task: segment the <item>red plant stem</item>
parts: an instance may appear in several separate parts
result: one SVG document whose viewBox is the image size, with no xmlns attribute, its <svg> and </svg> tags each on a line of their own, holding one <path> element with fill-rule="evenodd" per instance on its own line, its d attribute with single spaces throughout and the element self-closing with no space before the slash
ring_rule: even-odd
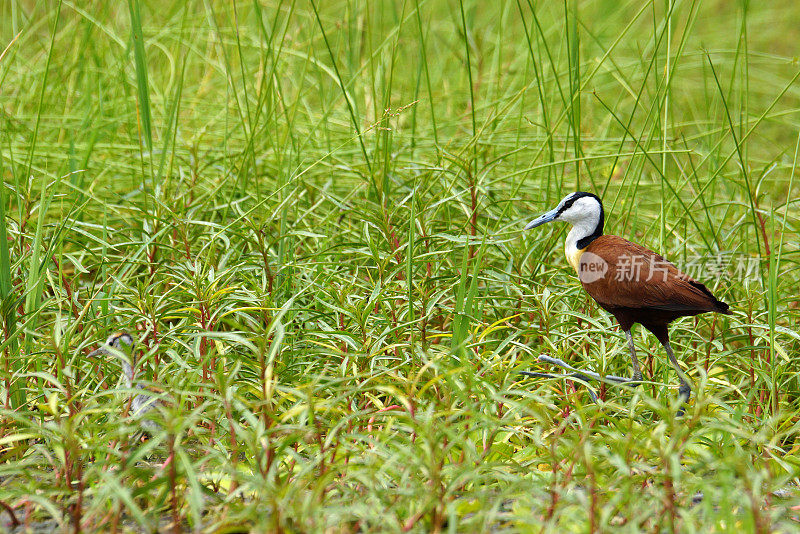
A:
<svg viewBox="0 0 800 534">
<path fill-rule="evenodd" d="M 754 363 L 753 363 L 756 358 L 755 354 L 753 333 L 752 332 L 752 327 L 747 328 L 749 342 L 751 349 L 751 356 L 749 368 L 750 379 L 751 385 L 751 389 L 755 390 L 756 384 L 755 374 L 754 369 Z M 750 412 L 754 414 L 756 417 L 760 415 L 760 406 L 754 406 L 754 401 L 751 401 L 750 406 Z"/>
<path fill-rule="evenodd" d="M 414 398 L 410 396 L 409 400 L 410 410 L 410 414 L 412 421 L 415 421 L 416 405 L 415 407 Z M 413 430 L 411 436 L 411 440 L 412 444 L 415 443 L 416 437 L 417 437 L 416 430 Z"/>
<path fill-rule="evenodd" d="M 469 172 L 469 183 L 471 202 L 470 231 L 471 236 L 474 237 L 477 235 L 477 218 L 478 214 L 477 205 L 477 190 L 475 180 L 471 172 Z M 475 246 L 473 243 L 469 248 L 469 258 L 471 259 L 475 257 Z"/>
<path fill-rule="evenodd" d="M 262 446 L 264 450 L 265 454 L 265 466 L 264 470 L 263 475 L 266 479 L 269 473 L 275 458 L 275 451 L 274 447 L 271 442 L 271 441 L 268 435 L 265 442 Z"/>
<path fill-rule="evenodd" d="M 79 449 L 74 442 L 74 438 L 70 434 L 67 438 L 65 450 L 65 465 L 64 469 L 65 483 L 70 492 L 76 484 L 78 492 L 77 500 L 71 507 L 70 513 L 73 530 L 76 534 L 81 531 L 81 521 L 84 487 L 83 481 L 82 464 L 79 453 Z M 81 408 L 75 399 L 74 391 L 71 378 L 63 373 L 66 364 L 63 352 L 56 345 L 55 350 L 58 367 L 57 372 L 63 383 L 69 412 L 69 420 L 74 421 Z"/>
<path fill-rule="evenodd" d="M 76 460 L 76 473 L 78 488 L 78 494 L 77 501 L 74 508 L 74 530 L 75 534 L 79 534 L 81 531 L 81 520 L 85 486 L 82 469 L 82 462 L 79 456 Z"/>
<path fill-rule="evenodd" d="M 376 410 L 375 414 L 371 416 L 368 422 L 367 427 L 367 431 L 370 435 L 372 432 L 372 425 L 374 421 L 377 414 L 396 409 L 402 409 L 402 406 L 395 404 Z"/>
<path fill-rule="evenodd" d="M 171 453 L 158 469 L 157 471 L 150 480 L 151 482 L 156 480 L 165 469 L 170 466 L 174 459 L 174 455 Z"/>
<path fill-rule="evenodd" d="M 549 521 L 554 515 L 559 498 L 559 494 L 557 489 L 558 483 L 558 475 L 561 462 L 557 457 L 556 450 L 556 441 L 559 435 L 558 432 L 553 437 L 553 441 L 551 445 L 551 454 L 553 459 L 552 472 L 552 478 L 550 488 L 550 502 L 545 514 L 545 521 Z"/>
<path fill-rule="evenodd" d="M 398 250 L 400 244 L 394 229 L 391 225 L 387 219 L 387 224 L 390 230 L 390 238 L 389 242 L 391 246 L 393 252 L 398 265 L 403 265 L 403 259 L 401 254 Z M 398 280 L 402 280 L 405 278 L 404 274 L 402 270 L 398 270 L 396 275 Z"/>
<path fill-rule="evenodd" d="M 424 509 L 418 512 L 407 519 L 404 523 L 402 527 L 402 532 L 408 532 L 413 529 L 416 524 L 417 524 L 424 515 L 426 510 Z"/>
<path fill-rule="evenodd" d="M 765 253 L 768 258 L 771 254 L 770 246 L 765 226 L 765 221 L 763 216 L 761 212 L 757 211 L 756 213 L 759 220 L 761 233 L 764 241 L 765 247 Z"/>
<path fill-rule="evenodd" d="M 6 392 L 4 404 L 6 410 L 10 410 L 11 404 L 10 400 L 11 398 L 11 375 L 12 377 L 10 362 L 10 355 L 9 348 L 7 345 L 4 350 L 5 378 L 5 386 Z M 9 331 L 7 322 L 4 317 L 3 324 L 4 339 L 9 339 Z M 3 424 L 3 427 L 0 427 L 3 431 L 3 435 L 5 435 L 5 428 Z"/>
<path fill-rule="evenodd" d="M 61 269 L 58 261 L 54 254 L 51 258 L 59 275 L 60 279 L 68 298 L 73 315 L 76 319 L 80 319 L 80 311 L 76 303 L 77 297 L 74 296 L 71 286 L 64 275 Z M 79 321 L 77 324 L 78 331 L 83 332 L 83 324 Z"/>
<path fill-rule="evenodd" d="M 169 464 L 169 479 L 171 499 L 170 500 L 170 506 L 172 518 L 172 533 L 177 534 L 181 533 L 180 516 L 178 506 L 177 479 L 176 462 L 174 461 L 175 447 L 175 436 L 171 432 L 168 437 L 168 449 L 169 455 L 168 462 L 171 458 L 172 460 Z"/>
<path fill-rule="evenodd" d="M 157 245 L 154 241 L 152 247 L 147 251 L 149 275 L 150 273 L 151 277 L 155 272 L 157 265 L 157 257 L 156 259 L 158 249 Z"/>
<path fill-rule="evenodd" d="M 315 426 L 317 426 L 316 438 L 318 446 L 320 451 L 320 470 L 319 475 L 321 479 L 327 471 L 327 467 L 325 459 L 325 455 L 326 451 L 324 444 L 323 437 L 323 432 L 315 421 Z"/>
<path fill-rule="evenodd" d="M 598 493 L 597 486 L 593 470 L 591 469 L 590 465 L 587 465 L 587 476 L 589 479 L 590 503 L 590 532 L 594 533 L 599 532 L 598 517 Z"/>
<path fill-rule="evenodd" d="M 6 510 L 11 519 L 12 527 L 16 527 L 20 525 L 20 523 L 17 518 L 12 507 L 3 501 L 0 500 L 0 507 Z"/>
<path fill-rule="evenodd" d="M 158 328 L 158 322 L 156 316 L 151 316 L 151 322 L 153 329 L 151 335 L 154 344 L 157 348 L 160 344 Z M 153 368 L 153 380 L 156 381 L 158 380 L 159 367 L 160 361 L 160 353 L 157 349 L 154 355 Z"/>
<path fill-rule="evenodd" d="M 260 366 L 262 397 L 262 418 L 264 422 L 265 428 L 270 429 L 273 423 L 273 420 L 269 413 L 268 404 L 267 366 L 266 355 L 266 347 L 260 354 Z M 272 342 L 272 333 L 267 340 L 267 347 L 271 346 Z M 267 326 L 269 323 L 265 313 L 264 321 Z"/>
<path fill-rule="evenodd" d="M 224 404 L 226 414 L 229 424 L 230 444 L 231 452 L 230 457 L 232 472 L 237 473 L 238 449 L 238 443 L 236 439 L 236 433 L 234 425 L 232 411 L 230 403 L 226 398 Z M 229 493 L 233 494 L 238 486 L 236 478 L 232 477 Z"/>
<path fill-rule="evenodd" d="M 208 351 L 208 342 L 206 336 L 202 335 L 199 348 L 200 357 L 203 363 L 203 379 L 205 383 L 209 381 L 211 372 L 209 368 L 209 362 L 206 361 L 206 355 Z M 200 306 L 201 318 L 200 316 L 201 327 L 204 333 L 209 330 L 209 320 L 207 307 L 205 302 L 201 302 Z"/>
<path fill-rule="evenodd" d="M 344 316 L 341 312 L 338 316 L 339 329 L 343 332 L 345 331 Z M 347 354 L 348 352 L 348 347 L 346 342 L 342 340 L 341 345 L 341 349 L 342 353 Z"/>
<path fill-rule="evenodd" d="M 676 515 L 675 494 L 672 476 L 669 467 L 669 463 L 667 458 L 665 458 L 664 463 L 665 477 L 664 481 L 665 499 L 665 513 L 667 513 L 669 517 L 669 531 L 674 534 L 676 531 Z"/>
<path fill-rule="evenodd" d="M 268 285 L 268 292 L 270 295 L 273 293 L 274 279 L 275 278 L 270 266 L 268 252 L 268 248 L 265 244 L 266 231 L 263 228 L 257 232 L 257 237 L 259 246 L 259 250 L 262 257 L 263 262 Z"/>
<path fill-rule="evenodd" d="M 64 453 L 65 457 L 64 478 L 64 482 L 69 492 L 73 489 L 73 485 L 74 475 L 73 471 L 76 465 L 75 459 L 73 457 L 73 451 L 72 444 L 68 443 Z M 81 532 L 82 492 L 79 492 L 78 500 L 69 507 L 70 522 L 72 526 L 72 532 L 78 534 Z"/>
</svg>

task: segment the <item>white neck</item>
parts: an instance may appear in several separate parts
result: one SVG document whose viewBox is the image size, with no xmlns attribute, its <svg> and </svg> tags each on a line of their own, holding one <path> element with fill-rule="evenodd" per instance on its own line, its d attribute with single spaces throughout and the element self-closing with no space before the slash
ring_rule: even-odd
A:
<svg viewBox="0 0 800 534">
<path fill-rule="evenodd" d="M 141 386 L 137 382 L 135 385 L 133 379 L 136 378 L 133 368 L 125 359 L 119 357 L 119 360 L 122 365 L 122 375 L 125 379 L 125 386 L 129 388 L 136 386 L 137 388 Z"/>
<path fill-rule="evenodd" d="M 135 377 L 134 375 L 134 371 L 132 367 L 128 362 L 121 358 L 119 358 L 121 362 L 123 374 L 125 382 L 127 388 L 133 388 L 133 381 Z"/>
<path fill-rule="evenodd" d="M 582 250 L 578 248 L 577 242 L 595 232 L 598 221 L 593 221 L 584 219 L 575 223 L 568 234 L 565 241 L 565 254 L 569 262 L 577 272 L 579 268 L 580 255 L 582 254 Z"/>
</svg>

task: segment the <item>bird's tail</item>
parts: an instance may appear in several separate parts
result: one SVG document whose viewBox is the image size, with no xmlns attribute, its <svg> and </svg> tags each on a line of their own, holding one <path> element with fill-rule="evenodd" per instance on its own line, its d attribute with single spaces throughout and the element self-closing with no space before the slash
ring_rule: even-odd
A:
<svg viewBox="0 0 800 534">
<path fill-rule="evenodd" d="M 687 281 L 694 287 L 702 292 L 707 297 L 711 300 L 712 307 L 711 311 L 727 315 L 731 315 L 732 313 L 728 304 L 717 299 L 705 285 L 692 279 Z"/>
</svg>

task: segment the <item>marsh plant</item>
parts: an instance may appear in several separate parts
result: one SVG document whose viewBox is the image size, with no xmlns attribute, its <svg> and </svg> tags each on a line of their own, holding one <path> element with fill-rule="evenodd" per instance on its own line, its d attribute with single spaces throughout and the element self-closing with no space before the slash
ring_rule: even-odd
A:
<svg viewBox="0 0 800 534">
<path fill-rule="evenodd" d="M 790 2 L 611 1 L 335 0 L 186 1 L 8 0 L 0 3 L 0 279 L 0 520 L 6 528 L 84 531 L 420 532 L 787 531 L 797 528 L 800 271 L 797 161 L 800 123 L 799 6 Z M 676 420 L 677 382 L 663 351 L 639 329 L 634 337 L 646 380 L 638 389 L 601 385 L 596 401 L 574 381 L 523 377 L 519 371 L 560 371 L 537 361 L 542 354 L 600 374 L 629 375 L 628 342 L 607 315 L 586 296 L 561 251 L 564 230 L 523 234 L 524 223 L 575 190 L 595 192 L 607 208 L 606 231 L 642 243 L 682 268 L 697 258 L 734 257 L 751 270 L 738 276 L 730 265 L 702 280 L 734 314 L 681 319 L 671 328 L 671 340 L 697 390 L 683 418 Z M 132 334 L 131 381 L 121 372 L 120 359 L 87 357 L 118 330 Z M 130 406 L 143 387 L 159 404 L 147 434 Z"/>
</svg>

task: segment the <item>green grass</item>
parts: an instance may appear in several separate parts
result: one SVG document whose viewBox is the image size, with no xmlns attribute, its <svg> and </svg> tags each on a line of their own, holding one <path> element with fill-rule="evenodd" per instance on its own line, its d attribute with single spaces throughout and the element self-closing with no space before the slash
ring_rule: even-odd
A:
<svg viewBox="0 0 800 534">
<path fill-rule="evenodd" d="M 799 8 L 793 2 L 657 1 L 482 2 L 470 0 L 199 2 L 8 0 L 0 8 L 0 125 L 0 317 L 0 501 L 31 528 L 93 531 L 166 530 L 289 532 L 406 531 L 785 531 L 797 529 L 800 390 L 796 360 L 800 351 L 800 211 L 797 173 L 800 121 Z M 564 229 L 555 225 L 522 233 L 522 225 L 575 189 L 593 191 L 605 200 L 608 232 L 648 245 L 688 271 L 698 258 L 722 258 L 724 273 L 695 272 L 735 314 L 679 320 L 672 328 L 673 347 L 698 389 L 685 418 L 676 420 L 677 380 L 656 340 L 638 328 L 634 335 L 648 383 L 638 390 L 603 388 L 599 405 L 564 381 L 524 379 L 517 371 L 542 368 L 536 358 L 543 353 L 596 372 L 630 375 L 625 336 L 581 289 L 562 252 Z M 166 406 L 156 416 L 164 431 L 140 440 L 118 364 L 86 356 L 118 329 L 135 333 L 140 378 L 158 390 Z"/>
</svg>

